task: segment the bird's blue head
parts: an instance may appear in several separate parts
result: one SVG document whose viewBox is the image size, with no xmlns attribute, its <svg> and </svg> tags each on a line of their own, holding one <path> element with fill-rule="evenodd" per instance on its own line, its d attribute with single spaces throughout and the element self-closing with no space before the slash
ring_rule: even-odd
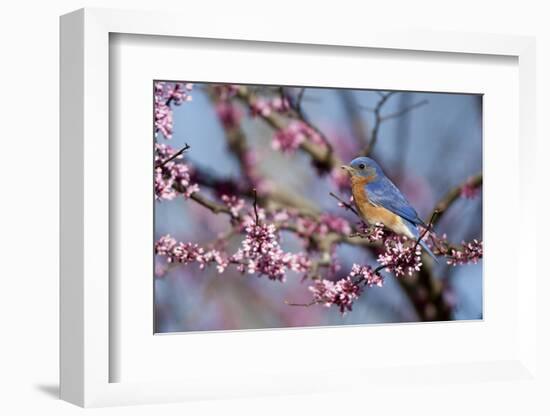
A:
<svg viewBox="0 0 550 416">
<path fill-rule="evenodd" d="M 384 175 L 383 171 L 377 163 L 373 159 L 366 157 L 359 157 L 352 160 L 349 165 L 343 165 L 342 168 L 351 176 L 362 176 L 362 177 L 375 179 Z"/>
</svg>

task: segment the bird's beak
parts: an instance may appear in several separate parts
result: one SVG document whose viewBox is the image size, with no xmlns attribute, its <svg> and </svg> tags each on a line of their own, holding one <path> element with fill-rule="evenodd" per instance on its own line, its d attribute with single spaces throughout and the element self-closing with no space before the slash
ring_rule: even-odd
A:
<svg viewBox="0 0 550 416">
<path fill-rule="evenodd" d="M 341 168 L 342 169 L 346 171 L 349 175 L 352 175 L 354 170 L 351 166 L 347 165 L 342 165 Z"/>
</svg>

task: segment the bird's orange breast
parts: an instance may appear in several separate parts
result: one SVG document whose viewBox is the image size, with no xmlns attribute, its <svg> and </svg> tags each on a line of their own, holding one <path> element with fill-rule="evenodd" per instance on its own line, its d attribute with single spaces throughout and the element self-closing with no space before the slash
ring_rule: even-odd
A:
<svg viewBox="0 0 550 416">
<path fill-rule="evenodd" d="M 371 224 L 381 223 L 392 229 L 396 229 L 400 228 L 402 222 L 400 217 L 385 208 L 373 204 L 368 198 L 365 187 L 370 181 L 371 177 L 352 176 L 351 181 L 351 186 L 355 204 L 363 218 Z"/>
</svg>

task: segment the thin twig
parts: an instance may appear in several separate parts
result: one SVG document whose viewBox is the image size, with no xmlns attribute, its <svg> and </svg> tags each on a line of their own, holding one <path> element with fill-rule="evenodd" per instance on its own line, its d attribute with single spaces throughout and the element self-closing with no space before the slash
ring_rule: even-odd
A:
<svg viewBox="0 0 550 416">
<path fill-rule="evenodd" d="M 253 189 L 254 200 L 253 201 L 253 207 L 255 215 L 255 225 L 258 226 L 259 224 L 259 217 L 257 207 L 257 193 L 256 189 Z"/>
<path fill-rule="evenodd" d="M 371 135 L 369 142 L 362 152 L 362 156 L 368 156 L 372 151 L 378 139 L 379 129 L 383 121 L 381 113 L 382 108 L 387 101 L 396 92 L 389 92 L 385 94 L 378 92 L 381 98 L 376 105 L 373 111 L 374 113 L 375 120 Z"/>
<path fill-rule="evenodd" d="M 439 211 L 436 209 L 432 214 L 432 215 L 428 224 L 427 227 L 425 227 L 423 231 L 417 240 L 412 252 L 414 256 L 414 254 L 420 242 L 431 229 L 435 220 L 439 214 Z"/>
<path fill-rule="evenodd" d="M 302 115 L 302 101 L 305 94 L 306 89 L 305 88 L 301 88 L 298 93 L 297 95 L 296 102 L 296 107 L 299 114 Z"/>
<path fill-rule="evenodd" d="M 185 143 L 184 147 L 183 147 L 178 151 L 163 161 L 160 162 L 155 165 L 155 168 L 161 167 L 165 165 L 169 162 L 175 159 L 189 149 L 190 149 L 190 145 L 186 143 Z"/>
<path fill-rule="evenodd" d="M 390 119 L 397 118 L 413 110 L 429 103 L 428 99 L 424 99 L 405 108 L 399 111 L 382 116 L 381 117 L 381 122 L 386 121 Z"/>
<path fill-rule="evenodd" d="M 329 195 L 334 198 L 348 210 L 352 211 L 356 216 L 362 220 L 363 220 L 361 216 L 357 210 L 349 203 L 345 201 L 337 195 L 332 192 L 329 192 Z"/>
<path fill-rule="evenodd" d="M 385 121 L 402 116 L 411 111 L 428 103 L 426 99 L 413 104 L 396 112 L 385 115 L 382 115 L 382 109 L 388 99 L 396 92 L 391 92 L 384 94 L 378 92 L 381 98 L 374 108 L 363 106 L 358 106 L 362 109 L 373 113 L 375 119 L 369 143 L 365 147 L 362 152 L 362 156 L 368 156 L 372 151 L 378 139 L 380 127 Z"/>
<path fill-rule="evenodd" d="M 198 192 L 193 192 L 189 198 L 193 200 L 208 209 L 215 214 L 223 213 L 229 215 L 233 218 L 236 218 L 231 211 L 226 205 L 220 204 L 210 199 L 203 195 Z"/>
<path fill-rule="evenodd" d="M 312 301 L 308 303 L 292 303 L 286 300 L 285 299 L 284 303 L 290 306 L 303 307 L 309 307 L 319 303 L 320 302 L 314 301 Z"/>
</svg>

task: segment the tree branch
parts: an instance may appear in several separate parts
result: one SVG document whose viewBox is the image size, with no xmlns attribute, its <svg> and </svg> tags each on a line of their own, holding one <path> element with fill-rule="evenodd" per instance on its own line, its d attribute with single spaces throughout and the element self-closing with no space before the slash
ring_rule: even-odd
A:
<svg viewBox="0 0 550 416">
<path fill-rule="evenodd" d="M 473 188 L 479 188 L 482 184 L 482 174 L 481 172 L 476 175 L 467 179 L 467 180 L 458 186 L 450 190 L 436 205 L 434 212 L 438 211 L 440 215 L 438 217 L 434 223 L 434 225 L 439 221 L 444 214 L 455 201 L 461 196 L 461 192 L 464 186 L 470 186 Z"/>
<path fill-rule="evenodd" d="M 190 198 L 199 204 L 208 209 L 215 214 L 223 213 L 228 215 L 234 218 L 239 218 L 239 216 L 235 217 L 232 213 L 230 209 L 226 205 L 218 203 L 215 201 L 208 198 L 202 194 L 198 192 L 194 192 L 194 193 L 190 195 Z"/>
<path fill-rule="evenodd" d="M 377 92 L 381 98 L 378 102 L 374 109 L 372 110 L 374 114 L 375 120 L 370 139 L 367 145 L 361 153 L 364 156 L 368 156 L 372 151 L 378 139 L 378 135 L 379 129 L 383 121 L 381 114 L 382 108 L 387 101 L 395 92 L 389 92 L 385 94 L 381 92 Z"/>
<path fill-rule="evenodd" d="M 420 107 L 428 104 L 430 102 L 426 99 L 424 99 L 405 108 L 401 110 L 381 117 L 381 122 L 387 121 L 387 120 L 400 117 L 413 110 Z"/>
<path fill-rule="evenodd" d="M 341 161 L 335 156 L 329 143 L 325 136 L 308 123 L 311 128 L 318 133 L 327 146 L 321 146 L 310 141 L 304 141 L 300 144 L 300 148 L 310 156 L 318 167 L 323 168 L 329 171 L 337 167 L 342 165 Z M 257 115 L 271 127 L 276 130 L 282 130 L 287 126 L 278 115 L 271 113 L 266 115 L 261 114 Z M 247 88 L 241 85 L 236 96 L 249 107 L 253 107 L 257 97 Z"/>
<path fill-rule="evenodd" d="M 378 139 L 380 127 L 385 121 L 399 117 L 411 111 L 424 105 L 428 104 L 428 100 L 422 100 L 396 112 L 385 115 L 382 115 L 382 110 L 387 101 L 396 92 L 390 92 L 385 94 L 378 92 L 381 98 L 374 108 L 363 106 L 359 107 L 374 114 L 374 124 L 371 133 L 370 141 L 368 143 L 361 153 L 364 156 L 368 156 L 372 151 Z"/>
</svg>

